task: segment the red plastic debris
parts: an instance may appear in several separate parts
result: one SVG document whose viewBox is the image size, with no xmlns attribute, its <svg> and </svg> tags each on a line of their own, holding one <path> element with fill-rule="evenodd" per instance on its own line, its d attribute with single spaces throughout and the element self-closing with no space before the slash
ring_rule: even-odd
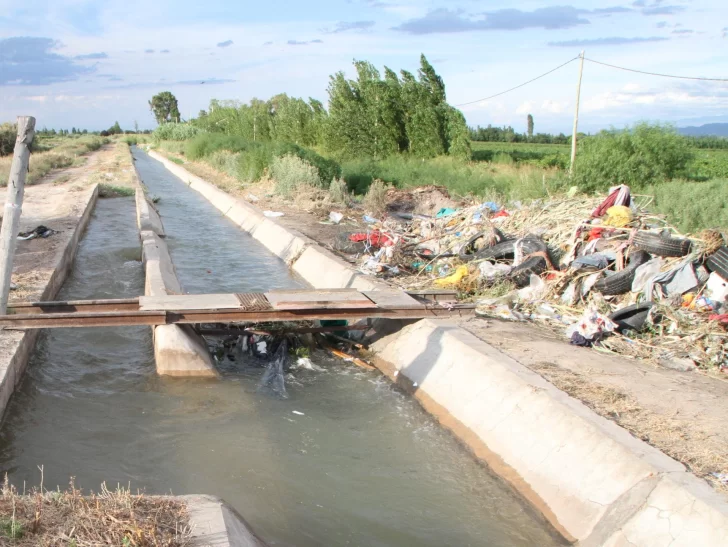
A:
<svg viewBox="0 0 728 547">
<path fill-rule="evenodd" d="M 354 233 L 349 235 L 349 239 L 354 242 L 359 242 L 366 241 L 370 245 L 375 247 L 390 246 L 395 242 L 387 235 L 377 230 L 368 233 L 364 232 Z"/>
</svg>

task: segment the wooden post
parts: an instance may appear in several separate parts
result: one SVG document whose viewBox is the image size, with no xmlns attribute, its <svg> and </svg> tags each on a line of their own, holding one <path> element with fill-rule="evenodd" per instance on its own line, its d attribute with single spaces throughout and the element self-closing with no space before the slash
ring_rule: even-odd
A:
<svg viewBox="0 0 728 547">
<path fill-rule="evenodd" d="M 577 143 L 578 121 L 580 97 L 580 93 L 584 61 L 584 51 L 582 51 L 580 55 L 580 63 L 577 87 L 575 111 L 573 127 L 570 169 L 570 174 L 573 175 L 576 157 Z"/>
<path fill-rule="evenodd" d="M 35 118 L 30 116 L 19 116 L 17 120 L 17 135 L 7 188 L 7 200 L 5 205 L 2 226 L 0 230 L 0 315 L 6 315 L 9 294 L 18 229 L 24 193 L 24 187 L 28 170 L 30 153 L 30 146 L 34 138 Z"/>
</svg>

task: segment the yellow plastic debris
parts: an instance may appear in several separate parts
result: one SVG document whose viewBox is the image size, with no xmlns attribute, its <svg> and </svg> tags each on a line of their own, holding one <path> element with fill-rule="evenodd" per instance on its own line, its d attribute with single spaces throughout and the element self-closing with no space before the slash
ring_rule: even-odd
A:
<svg viewBox="0 0 728 547">
<path fill-rule="evenodd" d="M 468 269 L 466 265 L 462 265 L 458 267 L 454 273 L 447 277 L 438 279 L 434 281 L 434 284 L 441 287 L 449 285 L 455 285 L 459 283 L 464 277 L 468 275 Z"/>
<path fill-rule="evenodd" d="M 623 227 L 632 221 L 632 212 L 628 207 L 619 205 L 610 207 L 606 212 L 606 220 L 602 223 L 605 225 L 615 227 Z"/>
</svg>

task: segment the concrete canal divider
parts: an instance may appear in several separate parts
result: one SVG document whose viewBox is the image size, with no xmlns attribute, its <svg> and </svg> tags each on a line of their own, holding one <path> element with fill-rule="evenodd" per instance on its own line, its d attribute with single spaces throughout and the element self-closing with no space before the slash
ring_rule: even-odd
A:
<svg viewBox="0 0 728 547">
<path fill-rule="evenodd" d="M 98 197 L 98 184 L 79 193 L 80 213 L 74 229 L 70 232 L 60 232 L 51 236 L 63 240 L 55 252 L 54 263 L 50 274 L 38 299 L 42 301 L 53 300 L 62 286 L 71 270 L 80 239 L 89 221 Z M 5 331 L 0 334 L 3 352 L 0 358 L 0 420 L 3 415 L 8 402 L 21 379 L 35 346 L 39 333 L 38 329 L 30 329 L 23 331 Z M 53 219 L 42 219 L 50 224 Z M 26 195 L 34 191 L 32 186 L 30 192 L 26 189 Z M 41 272 L 41 276 L 47 275 L 47 272 Z"/>
<path fill-rule="evenodd" d="M 373 346 L 378 355 L 376 364 L 388 377 L 413 394 L 424 407 L 527 500 L 566 539 L 584 546 L 709 546 L 728 545 L 728 499 L 688 472 L 683 466 L 573 399 L 515 360 L 471 334 L 444 321 L 421 320 L 377 341 Z M 373 289 L 387 287 L 381 282 L 361 274 L 309 238 L 280 226 L 249 204 L 235 198 L 152 151 L 150 155 L 212 203 L 222 213 L 288 263 L 291 268 L 315 288 L 344 288 Z"/>
<path fill-rule="evenodd" d="M 148 202 L 140 180 L 137 174 L 136 204 L 138 225 L 142 247 L 142 256 L 145 272 L 145 296 L 161 296 L 171 294 L 182 294 L 182 290 L 164 238 L 165 234 L 161 219 L 152 204 Z M 205 341 L 190 325 L 161 325 L 152 328 L 156 370 L 161 375 L 191 377 L 214 377 L 218 376 Z"/>
</svg>

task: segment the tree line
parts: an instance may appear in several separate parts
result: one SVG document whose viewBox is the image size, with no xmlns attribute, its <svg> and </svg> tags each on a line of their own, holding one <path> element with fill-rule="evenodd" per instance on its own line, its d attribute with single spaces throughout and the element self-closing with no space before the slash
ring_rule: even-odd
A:
<svg viewBox="0 0 728 547">
<path fill-rule="evenodd" d="M 468 130 L 470 139 L 474 141 L 520 143 L 553 144 L 569 144 L 571 141 L 571 137 L 561 133 L 557 135 L 545 133 L 539 133 L 533 134 L 533 118 L 529 113 L 528 120 L 528 125 L 529 131 L 526 133 L 517 133 L 511 126 L 495 127 L 489 124 L 487 127 L 469 127 Z"/>
<path fill-rule="evenodd" d="M 266 101 L 255 98 L 249 102 L 212 100 L 207 111 L 203 110 L 191 123 L 203 131 L 240 136 L 252 141 L 268 141 L 289 142 L 300 146 L 319 148 L 342 157 L 363 156 L 381 158 L 400 153 L 409 153 L 418 157 L 432 157 L 445 154 L 470 159 L 470 137 L 464 117 L 460 111 L 447 104 L 445 84 L 423 54 L 417 75 L 402 69 L 399 74 L 385 66 L 384 76 L 368 61 L 354 61 L 356 79 L 347 79 L 342 71 L 330 76 L 328 90 L 328 109 L 318 100 L 297 98 L 279 94 Z M 164 91 L 165 101 L 159 100 L 159 94 L 149 102 L 157 121 L 173 121 L 179 112 L 175 102 Z"/>
</svg>

